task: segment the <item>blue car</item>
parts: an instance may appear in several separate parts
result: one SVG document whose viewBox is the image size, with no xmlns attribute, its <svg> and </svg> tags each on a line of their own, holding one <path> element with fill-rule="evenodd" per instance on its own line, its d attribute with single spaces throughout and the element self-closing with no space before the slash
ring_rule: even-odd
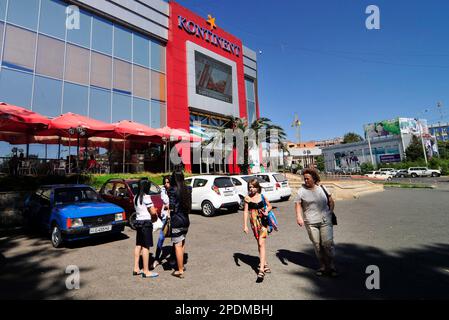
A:
<svg viewBox="0 0 449 320">
<path fill-rule="evenodd" d="M 71 241 L 89 238 L 93 236 L 110 234 L 122 232 L 127 223 L 124 209 L 111 203 L 106 202 L 98 195 L 96 191 L 89 186 L 85 185 L 49 185 L 42 186 L 35 192 L 31 194 L 25 199 L 23 215 L 27 222 L 31 225 L 44 229 L 51 237 L 52 245 L 56 248 L 61 246 L 64 241 Z"/>
</svg>

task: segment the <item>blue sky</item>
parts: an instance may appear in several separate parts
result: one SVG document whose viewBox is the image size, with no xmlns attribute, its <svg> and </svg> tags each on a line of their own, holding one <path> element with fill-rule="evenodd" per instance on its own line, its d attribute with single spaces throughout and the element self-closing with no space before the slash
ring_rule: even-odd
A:
<svg viewBox="0 0 449 320">
<path fill-rule="evenodd" d="M 444 121 L 449 123 L 449 18 L 449 0 L 307 0 L 263 0 L 180 0 L 179 3 L 202 16 L 213 15 L 218 26 L 240 38 L 246 46 L 258 52 L 258 76 L 261 113 L 283 127 L 291 140 L 295 140 L 295 130 L 291 126 L 296 111 L 301 121 L 301 141 L 338 137 L 350 131 L 363 135 L 363 124 L 398 117 L 423 117 L 434 123 L 441 120 L 436 103 L 441 100 Z M 365 26 L 365 8 L 372 3 L 380 8 L 380 30 L 367 30 Z"/>
</svg>

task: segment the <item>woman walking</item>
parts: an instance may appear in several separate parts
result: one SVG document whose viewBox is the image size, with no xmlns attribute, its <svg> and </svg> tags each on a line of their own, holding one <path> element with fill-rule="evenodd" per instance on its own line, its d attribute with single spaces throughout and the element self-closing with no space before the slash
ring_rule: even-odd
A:
<svg viewBox="0 0 449 320">
<path fill-rule="evenodd" d="M 268 213 L 272 208 L 271 204 L 265 199 L 261 193 L 261 188 L 257 179 L 254 179 L 248 182 L 248 196 L 245 197 L 244 216 L 244 232 L 248 233 L 249 229 L 247 224 L 248 216 L 249 215 L 251 227 L 256 240 L 258 244 L 258 248 L 260 261 L 258 273 L 256 281 L 259 283 L 263 281 L 266 273 L 272 273 L 268 265 L 266 257 L 266 240 L 268 233 Z"/>
<path fill-rule="evenodd" d="M 179 278 L 184 278 L 184 263 L 185 241 L 187 232 L 190 225 L 189 216 L 192 204 L 191 189 L 185 185 L 183 171 L 177 170 L 172 173 L 170 184 L 170 188 L 168 191 L 171 225 L 171 235 L 175 253 L 178 270 L 173 271 L 172 275 Z"/>
<path fill-rule="evenodd" d="M 319 261 L 320 267 L 316 272 L 317 277 L 327 274 L 333 277 L 337 276 L 338 274 L 334 264 L 335 248 L 333 238 L 333 233 L 332 214 L 334 207 L 334 201 L 329 193 L 324 187 L 319 185 L 320 178 L 316 170 L 312 169 L 305 169 L 303 172 L 304 182 L 303 186 L 299 189 L 296 201 L 296 214 L 297 222 L 300 227 L 305 226 L 309 237 L 314 246 L 315 253 Z M 326 192 L 329 196 L 329 201 L 326 195 Z"/>
<path fill-rule="evenodd" d="M 151 185 L 148 180 L 139 180 L 139 192 L 134 198 L 134 202 L 135 210 L 137 214 L 136 219 L 136 246 L 134 252 L 134 267 L 133 276 L 141 275 L 144 278 L 153 278 L 158 276 L 158 274 L 149 271 L 149 249 L 153 246 L 152 231 L 153 227 L 152 223 L 157 220 L 157 212 L 152 202 L 151 197 L 149 194 Z M 143 265 L 143 270 L 140 270 L 139 264 L 140 256 L 142 253 Z"/>
<path fill-rule="evenodd" d="M 162 252 L 163 244 L 165 240 L 165 227 L 168 222 L 170 218 L 169 203 L 169 198 L 167 192 L 170 188 L 170 176 L 163 176 L 163 186 L 161 189 L 161 198 L 163 202 L 163 206 L 161 212 L 162 227 L 160 231 L 157 247 L 155 255 L 155 259 L 153 263 L 153 269 L 157 267 L 161 262 L 162 256 Z"/>
</svg>

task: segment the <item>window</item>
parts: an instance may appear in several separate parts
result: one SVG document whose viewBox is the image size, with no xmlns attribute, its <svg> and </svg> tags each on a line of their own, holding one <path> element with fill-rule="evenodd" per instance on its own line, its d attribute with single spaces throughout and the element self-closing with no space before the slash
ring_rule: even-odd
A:
<svg viewBox="0 0 449 320">
<path fill-rule="evenodd" d="M 62 113 L 72 112 L 78 114 L 86 116 L 88 115 L 88 87 L 83 86 L 65 82 L 64 85 L 63 108 Z"/>
<path fill-rule="evenodd" d="M 92 30 L 92 49 L 111 55 L 112 51 L 112 24 L 106 20 L 98 17 L 93 17 Z"/>
<path fill-rule="evenodd" d="M 39 32 L 54 36 L 60 39 L 65 39 L 66 22 L 67 17 L 65 12 L 66 8 L 65 4 L 59 1 L 55 0 L 42 0 L 40 15 L 41 18 L 39 24 Z"/>
<path fill-rule="evenodd" d="M 235 186 L 241 186 L 242 184 L 240 181 L 234 178 L 232 178 L 232 181 Z"/>
<path fill-rule="evenodd" d="M 102 190 L 102 194 L 107 195 L 113 196 L 111 195 L 113 195 L 114 183 L 112 182 L 108 183 L 107 183 Z"/>
<path fill-rule="evenodd" d="M 204 179 L 195 179 L 193 186 L 193 188 L 198 188 L 206 186 L 206 185 L 208 181 Z"/>
<path fill-rule="evenodd" d="M 164 101 L 166 100 L 165 93 L 165 75 L 161 73 L 153 71 L 151 71 L 151 98 L 157 100 Z"/>
<path fill-rule="evenodd" d="M 157 195 L 161 193 L 161 192 L 160 188 L 156 185 L 157 184 L 151 183 L 150 190 L 149 194 L 152 195 Z"/>
<path fill-rule="evenodd" d="M 141 99 L 135 98 L 133 100 L 133 121 L 141 123 L 148 126 L 151 126 L 150 101 Z"/>
<path fill-rule="evenodd" d="M 55 117 L 61 114 L 61 100 L 62 82 L 57 80 L 36 76 L 35 79 L 34 95 L 33 100 L 33 111 L 41 114 L 46 116 Z"/>
<path fill-rule="evenodd" d="M 115 197 L 129 197 L 129 193 L 127 187 L 125 183 L 117 183 L 115 186 Z"/>
<path fill-rule="evenodd" d="M 89 117 L 102 121 L 109 123 L 111 122 L 111 95 L 110 91 L 103 90 L 91 88 L 90 100 L 89 113 Z"/>
<path fill-rule="evenodd" d="M 40 35 L 38 37 L 38 48 L 37 55 L 36 72 L 41 74 L 50 76 L 55 78 L 62 79 L 63 75 L 64 55 L 64 42 L 56 40 L 52 38 Z"/>
<path fill-rule="evenodd" d="M 160 128 L 161 126 L 161 105 L 159 102 L 155 101 L 151 101 L 151 127 L 154 128 Z"/>
<path fill-rule="evenodd" d="M 132 118 L 131 111 L 131 97 L 132 96 L 115 93 L 113 93 L 112 114 L 112 121 L 113 123 L 118 122 L 122 120 L 129 120 Z"/>
<path fill-rule="evenodd" d="M 20 106 L 26 108 L 31 108 L 31 99 L 33 76 L 29 74 L 22 72 L 5 69 L 3 68 L 0 73 L 0 101 L 4 101 L 14 105 Z"/>
<path fill-rule="evenodd" d="M 151 40 L 151 68 L 158 71 L 165 72 L 165 64 L 166 56 L 165 47 L 163 46 L 159 43 L 155 41 Z"/>
<path fill-rule="evenodd" d="M 230 178 L 226 177 L 219 177 L 221 178 L 216 178 L 214 181 L 214 186 L 218 187 L 219 188 L 223 188 L 234 187 L 234 186 Z"/>
<path fill-rule="evenodd" d="M 87 85 L 89 82 L 89 50 L 73 45 L 67 43 L 66 58 L 65 80 L 78 83 Z"/>
<path fill-rule="evenodd" d="M 15 0 L 9 1 L 8 8 L 8 13 L 7 20 L 12 23 L 20 25 L 33 30 L 37 29 L 38 16 L 39 6 L 39 0 Z"/>
<path fill-rule="evenodd" d="M 114 28 L 114 56 L 128 61 L 132 61 L 132 33 L 125 29 L 119 26 L 115 25 Z"/>
<path fill-rule="evenodd" d="M 191 186 L 192 182 L 192 179 L 185 179 L 185 185 L 187 186 Z"/>
<path fill-rule="evenodd" d="M 134 33 L 133 42 L 133 48 L 134 46 L 133 55 L 133 62 L 137 64 L 139 64 L 146 67 L 150 67 L 149 62 L 150 42 L 149 39 L 143 36 Z"/>
<path fill-rule="evenodd" d="M 0 22 L 0 62 L 2 58 L 1 53 L 2 53 L 3 41 L 4 27 L 4 23 Z"/>
<path fill-rule="evenodd" d="M 255 97 L 255 85 L 253 80 L 245 78 L 245 82 L 247 102 L 247 111 L 248 123 L 251 124 L 257 119 Z"/>
<path fill-rule="evenodd" d="M 27 30 L 8 25 L 6 29 L 5 49 L 4 52 L 3 65 L 14 68 L 30 72 L 34 71 L 35 48 L 36 42 L 36 34 Z"/>
<path fill-rule="evenodd" d="M 6 12 L 6 4 L 7 0 L 0 0 L 0 21 L 4 21 L 5 20 Z"/>
<path fill-rule="evenodd" d="M 249 79 L 245 79 L 246 93 L 247 100 L 255 102 L 254 82 L 254 81 Z"/>
<path fill-rule="evenodd" d="M 167 126 L 167 108 L 165 103 L 160 103 L 160 126 L 161 128 Z"/>
<path fill-rule="evenodd" d="M 90 48 L 91 28 L 91 24 L 92 18 L 89 14 L 82 10 L 80 10 L 80 29 L 67 29 L 67 41 L 76 44 L 86 47 Z"/>
<path fill-rule="evenodd" d="M 254 102 L 248 101 L 247 100 L 247 105 L 248 119 L 248 123 L 251 124 L 256 120 L 256 107 Z"/>
<path fill-rule="evenodd" d="M 114 90 L 122 93 L 131 94 L 131 82 L 132 68 L 131 70 L 132 65 L 129 63 L 116 59 L 114 59 L 114 81 L 113 88 Z"/>
<path fill-rule="evenodd" d="M 150 99 L 150 73 L 149 69 L 134 65 L 133 68 L 134 68 L 133 75 L 133 95 L 136 96 L 146 99 Z"/>
<path fill-rule="evenodd" d="M 112 59 L 105 55 L 93 52 L 92 51 L 91 60 L 91 84 L 102 88 L 111 89 L 112 67 Z"/>
</svg>

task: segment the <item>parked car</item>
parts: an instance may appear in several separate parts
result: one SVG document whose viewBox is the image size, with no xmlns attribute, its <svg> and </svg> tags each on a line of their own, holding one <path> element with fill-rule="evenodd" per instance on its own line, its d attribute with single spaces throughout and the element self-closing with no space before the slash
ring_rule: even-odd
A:
<svg viewBox="0 0 449 320">
<path fill-rule="evenodd" d="M 248 183 L 253 179 L 258 179 L 262 190 L 263 194 L 269 202 L 278 201 L 281 199 L 281 194 L 279 190 L 275 190 L 275 184 L 267 182 L 261 178 L 256 176 L 250 175 L 237 175 L 235 176 L 231 176 L 231 179 L 235 187 L 240 199 L 240 210 L 243 210 L 244 206 L 244 197 L 248 195 Z"/>
<path fill-rule="evenodd" d="M 89 185 L 49 185 L 39 187 L 37 191 L 28 195 L 25 200 L 24 205 L 23 214 L 29 226 L 39 228 L 51 234 L 51 243 L 55 248 L 59 247 L 66 241 L 70 241 L 83 239 L 98 235 L 112 234 L 122 232 L 127 222 L 124 209 L 114 204 L 105 202 Z"/>
<path fill-rule="evenodd" d="M 380 168 L 379 171 L 382 172 L 394 173 L 397 171 L 393 168 Z"/>
<path fill-rule="evenodd" d="M 133 200 L 138 191 L 139 179 L 109 179 L 101 188 L 99 194 L 105 201 L 116 204 L 125 209 L 129 222 L 129 226 L 135 231 L 135 226 L 136 214 Z M 150 195 L 159 216 L 161 212 L 163 204 L 161 197 L 161 190 L 159 186 L 150 181 L 151 186 L 150 189 Z"/>
<path fill-rule="evenodd" d="M 391 180 L 393 176 L 393 175 L 388 172 L 374 171 L 368 171 L 364 176 L 371 178 L 377 179 L 380 180 Z"/>
<path fill-rule="evenodd" d="M 265 181 L 271 183 L 273 183 L 275 187 L 275 190 L 280 192 L 281 200 L 281 201 L 285 201 L 289 199 L 291 195 L 292 191 L 290 186 L 289 185 L 288 180 L 283 174 L 277 173 L 261 173 L 255 175 L 261 178 Z"/>
<path fill-rule="evenodd" d="M 185 179 L 187 185 L 192 187 L 192 210 L 201 210 L 203 215 L 207 217 L 211 217 L 218 211 L 222 209 L 227 209 L 233 212 L 238 211 L 240 204 L 240 199 L 235 187 L 230 177 L 226 176 L 206 175 L 190 177 Z"/>
<path fill-rule="evenodd" d="M 410 167 L 408 170 L 409 175 L 414 178 L 419 177 L 425 177 L 429 176 L 433 177 L 437 177 L 441 176 L 441 171 L 439 170 L 433 169 L 429 169 L 426 167 Z"/>
<path fill-rule="evenodd" d="M 399 170 L 395 173 L 394 177 L 405 178 L 405 177 L 409 177 L 409 174 L 407 169 L 400 169 L 402 170 Z"/>
</svg>

